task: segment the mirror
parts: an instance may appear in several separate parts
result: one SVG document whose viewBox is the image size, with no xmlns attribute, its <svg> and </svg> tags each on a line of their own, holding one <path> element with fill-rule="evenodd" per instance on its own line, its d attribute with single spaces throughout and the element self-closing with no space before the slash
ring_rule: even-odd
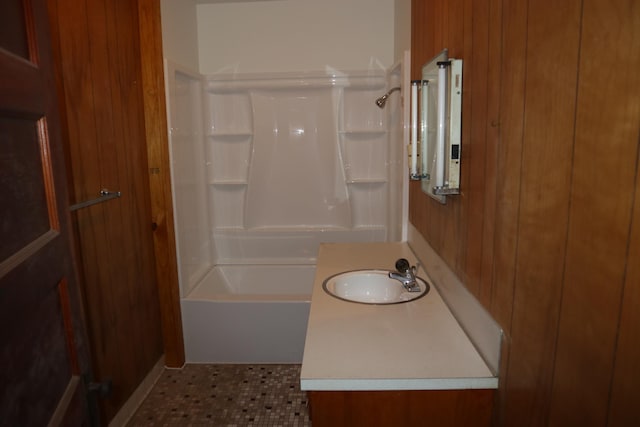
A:
<svg viewBox="0 0 640 427">
<path fill-rule="evenodd" d="M 460 156 L 460 134 L 462 87 L 462 60 L 448 58 L 448 51 L 445 49 L 423 66 L 420 92 L 419 122 L 420 150 L 420 171 L 422 191 L 441 203 L 446 203 L 446 196 L 459 194 Z"/>
</svg>

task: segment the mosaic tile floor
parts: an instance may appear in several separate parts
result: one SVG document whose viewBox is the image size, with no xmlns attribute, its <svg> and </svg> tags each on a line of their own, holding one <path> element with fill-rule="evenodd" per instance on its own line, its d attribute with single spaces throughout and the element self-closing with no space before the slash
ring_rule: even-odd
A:
<svg viewBox="0 0 640 427">
<path fill-rule="evenodd" d="M 300 365 L 217 365 L 187 365 L 181 370 L 165 370 L 149 394 L 128 423 L 127 427 L 148 426 L 312 426 L 309 419 L 306 394 L 299 387 Z"/>
</svg>

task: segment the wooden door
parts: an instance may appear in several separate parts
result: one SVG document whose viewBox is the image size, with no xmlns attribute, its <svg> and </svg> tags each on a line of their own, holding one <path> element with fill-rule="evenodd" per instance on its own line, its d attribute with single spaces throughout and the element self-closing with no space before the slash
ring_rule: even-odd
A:
<svg viewBox="0 0 640 427">
<path fill-rule="evenodd" d="M 9 426 L 46 425 L 88 425 L 88 414 L 82 375 L 88 373 L 88 358 L 72 251 L 64 160 L 55 92 L 50 40 L 45 0 L 3 0 L 0 9 L 0 424 Z"/>
<path fill-rule="evenodd" d="M 74 204 L 93 198 L 103 189 L 121 192 L 121 197 L 76 211 L 75 217 L 83 277 L 83 283 L 95 381 L 112 380 L 112 394 L 101 401 L 102 422 L 106 423 L 113 418 L 162 356 L 163 348 L 158 289 L 156 280 L 142 94 L 138 11 L 137 2 L 129 0 L 50 0 L 49 4 L 59 66 L 59 84 L 63 99 L 62 109 L 65 114 Z"/>
</svg>

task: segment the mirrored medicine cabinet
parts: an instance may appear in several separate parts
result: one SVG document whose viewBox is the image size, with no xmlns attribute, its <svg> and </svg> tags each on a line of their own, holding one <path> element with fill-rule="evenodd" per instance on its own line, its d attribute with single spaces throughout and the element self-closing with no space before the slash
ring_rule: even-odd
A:
<svg viewBox="0 0 640 427">
<path fill-rule="evenodd" d="M 448 57 L 448 50 L 446 48 L 423 66 L 421 80 L 412 81 L 411 104 L 411 125 L 412 129 L 410 178 L 416 180 L 421 180 L 422 191 L 442 204 L 446 203 L 446 197 L 460 194 L 460 157 L 462 85 L 462 60 Z"/>
</svg>

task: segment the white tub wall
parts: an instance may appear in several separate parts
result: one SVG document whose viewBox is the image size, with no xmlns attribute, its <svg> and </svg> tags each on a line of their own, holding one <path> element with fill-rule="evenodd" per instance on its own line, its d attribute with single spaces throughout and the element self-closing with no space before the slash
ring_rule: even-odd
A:
<svg viewBox="0 0 640 427">
<path fill-rule="evenodd" d="M 388 136 L 389 140 L 388 153 L 389 196 L 388 209 L 388 241 L 403 241 L 403 220 L 406 216 L 406 203 L 404 190 L 407 177 L 406 150 L 406 144 L 409 140 L 405 136 L 405 115 L 404 106 L 405 94 L 405 74 L 408 64 L 408 54 L 390 68 L 388 79 L 388 88 L 400 87 L 400 90 L 392 93 L 385 104 L 385 109 L 388 116 Z"/>
<path fill-rule="evenodd" d="M 180 292 L 181 297 L 186 295 L 212 266 L 211 246 L 209 240 L 206 197 L 206 181 L 203 175 L 202 134 L 202 87 L 200 83 L 197 20 L 197 8 L 194 0 L 160 0 L 161 14 L 163 53 L 165 60 L 165 77 L 169 143 L 172 168 L 172 184 Z"/>
<path fill-rule="evenodd" d="M 393 36 L 394 44 L 394 62 L 404 61 L 407 66 L 411 65 L 406 60 L 406 55 L 407 51 L 410 51 L 411 45 L 411 17 L 411 0 L 394 0 L 394 32 Z"/>
<path fill-rule="evenodd" d="M 386 69 L 393 64 L 394 34 L 394 0 L 330 0 L 316 1 L 281 0 L 277 1 L 229 2 L 207 4 L 203 0 L 197 7 L 200 70 L 202 74 L 225 72 L 300 72 L 326 70 Z"/>
<path fill-rule="evenodd" d="M 167 60 L 165 64 L 166 80 L 168 94 L 167 101 L 173 198 L 176 227 L 176 234 L 181 290 L 181 295 L 186 295 L 212 266 L 213 255 L 209 238 L 209 222 L 207 198 L 208 187 L 205 177 L 205 169 L 202 100 L 202 82 L 199 74 Z"/>
<path fill-rule="evenodd" d="M 250 265 L 244 266 L 228 265 L 215 267 L 201 282 L 190 295 L 181 300 L 186 359 L 188 363 L 301 363 L 310 306 L 310 298 L 315 272 L 315 265 Z"/>
<path fill-rule="evenodd" d="M 263 228 L 282 228 L 303 225 L 313 228 L 333 226 L 351 228 L 351 212 L 340 153 L 336 121 L 337 99 L 331 86 L 313 88 L 281 88 L 250 90 L 251 103 L 253 114 L 253 144 L 247 181 L 246 208 L 244 214 L 246 227 L 250 229 Z"/>
<path fill-rule="evenodd" d="M 180 64 L 190 70 L 199 71 L 198 35 L 197 26 L 197 10 L 195 0 L 161 0 L 162 37 L 164 57 L 177 64 Z"/>
<path fill-rule="evenodd" d="M 365 70 L 333 75 L 322 73 L 255 73 L 206 76 L 206 151 L 209 182 L 209 206 L 212 225 L 212 241 L 216 248 L 214 264 L 275 262 L 306 263 L 314 256 L 321 241 L 384 241 L 390 238 L 389 228 L 394 227 L 394 240 L 399 240 L 401 202 L 391 203 L 390 188 L 399 188 L 398 166 L 402 161 L 402 143 L 390 144 L 389 120 L 395 120 L 396 133 L 401 126 L 399 93 L 394 93 L 385 109 L 378 108 L 374 101 L 389 89 L 389 77 L 386 72 Z M 401 192 L 394 191 L 394 198 L 398 199 Z M 393 79 L 400 85 L 398 75 Z"/>
<path fill-rule="evenodd" d="M 315 275 L 316 264 L 296 264 L 292 265 L 282 264 L 263 265 L 258 264 L 250 265 L 229 264 L 227 265 L 218 265 L 208 273 L 193 291 L 188 295 L 187 299 L 194 300 L 227 301 L 261 302 L 280 301 L 278 302 L 292 301 L 309 303 Z"/>
<path fill-rule="evenodd" d="M 277 301 L 265 302 L 237 302 L 196 300 L 186 300 L 181 301 L 186 358 L 186 363 L 301 363 L 310 305 L 309 303 L 282 302 Z"/>
<path fill-rule="evenodd" d="M 401 210 L 401 241 L 407 241 L 408 236 L 409 212 L 409 160 L 408 156 L 411 128 L 410 124 L 411 84 L 411 60 L 410 49 L 404 51 L 404 59 L 402 62 L 402 90 L 402 129 L 401 134 L 395 135 L 395 139 L 396 143 L 400 143 L 402 147 L 402 165 L 399 172 L 401 175 L 399 192 L 400 190 L 402 195 Z"/>
<path fill-rule="evenodd" d="M 386 240 L 386 227 L 364 229 L 338 230 L 321 229 L 315 230 L 301 228 L 297 230 L 293 229 L 283 230 L 258 230 L 226 229 L 214 230 L 212 240 L 216 248 L 217 254 L 216 264 L 315 264 L 319 245 L 323 242 L 378 242 Z"/>
</svg>

